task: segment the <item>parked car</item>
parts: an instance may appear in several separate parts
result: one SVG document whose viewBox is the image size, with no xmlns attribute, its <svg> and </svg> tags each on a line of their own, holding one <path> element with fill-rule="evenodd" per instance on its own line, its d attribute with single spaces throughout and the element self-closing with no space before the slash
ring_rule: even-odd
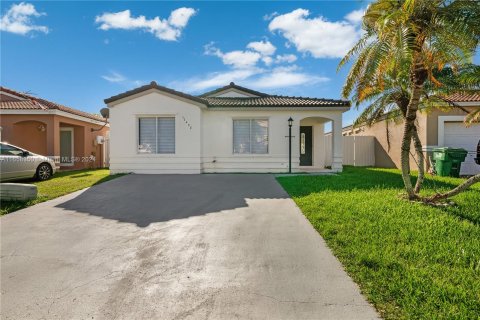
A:
<svg viewBox="0 0 480 320">
<path fill-rule="evenodd" d="M 55 162 L 50 158 L 33 153 L 19 147 L 1 141 L 0 146 L 0 181 L 6 181 L 29 178 L 35 178 L 41 181 L 46 180 L 52 177 L 56 171 Z"/>
</svg>

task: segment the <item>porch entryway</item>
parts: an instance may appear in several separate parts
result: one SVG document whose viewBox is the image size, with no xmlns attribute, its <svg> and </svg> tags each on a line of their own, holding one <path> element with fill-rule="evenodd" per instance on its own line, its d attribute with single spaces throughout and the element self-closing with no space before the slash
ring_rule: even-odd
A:
<svg viewBox="0 0 480 320">
<path fill-rule="evenodd" d="M 323 117 L 307 117 L 300 120 L 298 140 L 299 146 L 299 171 L 304 172 L 314 172 L 341 171 L 342 165 L 342 139 L 341 130 L 337 130 L 341 127 L 341 119 L 331 119 Z M 325 133 L 326 129 L 328 131 L 333 130 L 334 134 L 333 143 L 326 143 Z"/>
</svg>

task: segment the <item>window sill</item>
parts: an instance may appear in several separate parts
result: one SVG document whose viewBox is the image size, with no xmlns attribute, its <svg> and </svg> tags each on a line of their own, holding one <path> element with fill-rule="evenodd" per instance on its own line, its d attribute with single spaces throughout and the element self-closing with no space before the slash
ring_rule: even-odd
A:
<svg viewBox="0 0 480 320">
<path fill-rule="evenodd" d="M 173 153 L 157 153 L 136 153 L 136 155 L 151 157 L 159 157 L 174 156 L 177 154 Z"/>
<path fill-rule="evenodd" d="M 243 154 L 233 153 L 232 156 L 237 157 L 267 157 L 272 156 L 269 153 L 265 154 Z"/>
</svg>

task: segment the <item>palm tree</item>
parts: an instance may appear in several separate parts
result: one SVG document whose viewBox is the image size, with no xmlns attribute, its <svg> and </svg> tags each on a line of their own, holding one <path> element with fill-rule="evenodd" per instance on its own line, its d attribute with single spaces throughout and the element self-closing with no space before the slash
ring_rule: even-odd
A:
<svg viewBox="0 0 480 320">
<path fill-rule="evenodd" d="M 362 125 L 370 126 L 377 122 L 386 119 L 386 130 L 388 147 L 390 148 L 389 137 L 388 121 L 392 120 L 405 119 L 410 96 L 408 85 L 408 77 L 405 77 L 405 73 L 394 74 L 384 73 L 380 79 L 371 79 L 373 82 L 358 89 L 352 97 L 352 101 L 358 109 L 361 103 L 367 102 L 368 104 L 353 124 L 354 127 Z M 418 193 L 424 180 L 425 162 L 421 141 L 416 126 L 412 136 L 415 149 L 417 166 L 419 172 L 415 190 Z"/>
<path fill-rule="evenodd" d="M 480 28 L 478 22 L 480 18 L 480 3 L 475 0 L 377 0 L 368 7 L 363 20 L 364 35 L 339 64 L 339 69 L 355 56 L 356 58 L 347 77 L 343 90 L 343 97 L 349 97 L 353 91 L 360 97 L 366 93 L 384 90 L 384 74 L 392 75 L 396 79 L 406 79 L 406 85 L 410 94 L 405 112 L 404 131 L 401 150 L 401 166 L 403 179 L 408 198 L 412 200 L 419 198 L 418 191 L 413 187 L 409 172 L 410 165 L 409 161 L 410 145 L 416 130 L 415 123 L 424 87 L 427 82 L 437 83 L 434 72 L 448 66 L 455 70 L 469 63 L 479 43 Z M 372 82 L 377 87 L 371 88 Z"/>
<path fill-rule="evenodd" d="M 355 127 L 363 125 L 370 126 L 379 121 L 387 120 L 386 133 L 388 146 L 390 149 L 389 138 L 389 132 L 388 121 L 392 120 L 396 121 L 405 119 L 409 101 L 411 96 L 408 85 L 408 78 L 404 73 L 397 73 L 397 77 L 387 73 L 383 74 L 381 79 L 373 79 L 373 82 L 353 94 L 351 100 L 357 108 L 363 103 L 367 103 L 367 105 L 355 121 L 353 125 Z M 448 96 L 453 93 L 476 91 L 480 90 L 480 77 L 479 73 L 480 67 L 472 64 L 456 71 L 448 67 L 433 73 L 436 82 L 427 81 L 424 86 L 420 102 L 421 108 L 427 112 L 431 109 L 438 108 L 443 110 L 447 110 L 458 107 L 454 102 L 448 100 Z M 412 135 L 416 156 L 416 162 L 418 169 L 418 176 L 414 190 L 418 194 L 424 181 L 425 163 L 422 144 L 418 134 L 418 128 L 416 128 Z M 475 115 L 480 116 L 480 108 L 471 112 L 464 109 L 468 114 L 465 119 L 465 123 L 474 121 Z"/>
</svg>

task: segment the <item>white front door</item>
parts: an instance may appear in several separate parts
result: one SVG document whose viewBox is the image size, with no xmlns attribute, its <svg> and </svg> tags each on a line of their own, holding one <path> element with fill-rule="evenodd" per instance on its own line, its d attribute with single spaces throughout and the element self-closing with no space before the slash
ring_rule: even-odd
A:
<svg viewBox="0 0 480 320">
<path fill-rule="evenodd" d="M 74 132 L 73 128 L 61 128 L 60 131 L 60 166 L 74 166 Z"/>
<path fill-rule="evenodd" d="M 444 147 L 461 148 L 466 149 L 468 152 L 466 159 L 461 165 L 460 175 L 474 175 L 480 173 L 480 165 L 476 164 L 474 160 L 476 153 L 477 145 L 480 139 L 480 124 L 473 124 L 467 128 L 463 122 L 445 122 L 444 133 Z"/>
</svg>

